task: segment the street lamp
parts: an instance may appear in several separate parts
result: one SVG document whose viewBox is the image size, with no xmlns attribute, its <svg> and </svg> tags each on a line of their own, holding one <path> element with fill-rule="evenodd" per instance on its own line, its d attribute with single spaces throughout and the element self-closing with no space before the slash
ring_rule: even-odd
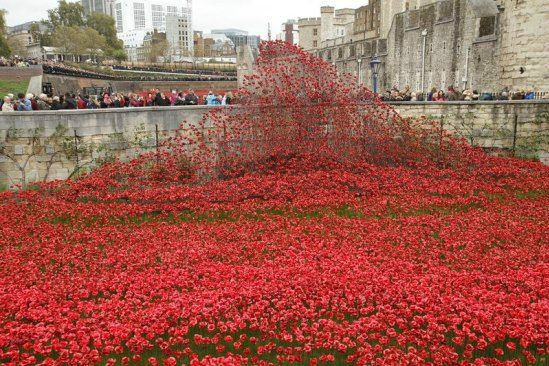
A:
<svg viewBox="0 0 549 366">
<path fill-rule="evenodd" d="M 361 73 L 361 68 L 362 58 L 358 58 L 357 60 L 358 64 L 358 83 L 360 86 L 362 82 Z"/>
<path fill-rule="evenodd" d="M 381 60 L 376 56 L 371 60 L 370 64 L 372 72 L 373 78 L 373 88 L 374 94 L 377 94 L 377 81 L 379 70 L 381 64 Z"/>
<path fill-rule="evenodd" d="M 423 38 L 422 58 L 422 72 L 421 87 L 421 91 L 424 96 L 425 94 L 425 68 L 426 48 L 426 38 L 428 33 L 427 29 L 424 29 L 421 34 Z"/>
</svg>

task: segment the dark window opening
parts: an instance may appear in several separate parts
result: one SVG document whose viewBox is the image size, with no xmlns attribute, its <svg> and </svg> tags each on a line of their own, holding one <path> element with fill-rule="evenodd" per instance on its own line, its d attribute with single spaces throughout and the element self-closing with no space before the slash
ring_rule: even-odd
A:
<svg viewBox="0 0 549 366">
<path fill-rule="evenodd" d="M 495 34 L 496 18 L 495 16 L 490 16 L 488 17 L 482 17 L 480 20 L 479 33 L 479 37 L 482 37 L 486 36 L 493 35 Z"/>
</svg>

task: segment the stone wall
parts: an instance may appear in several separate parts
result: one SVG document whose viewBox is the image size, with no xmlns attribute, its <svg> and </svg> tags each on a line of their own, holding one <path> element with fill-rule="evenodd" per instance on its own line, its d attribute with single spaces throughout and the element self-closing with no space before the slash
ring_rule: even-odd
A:
<svg viewBox="0 0 549 366">
<path fill-rule="evenodd" d="M 390 104 L 404 117 L 421 118 L 423 116 L 440 122 L 442 127 L 457 136 L 466 139 L 470 144 L 481 147 L 488 151 L 503 155 L 513 155 L 541 160 L 545 164 L 549 164 L 549 101 L 521 101 L 491 102 L 403 102 Z"/>
<path fill-rule="evenodd" d="M 32 182 L 65 179 L 77 175 L 113 158 L 128 160 L 140 153 L 152 150 L 162 141 L 173 136 L 183 121 L 196 125 L 211 107 L 205 106 L 191 107 L 155 107 L 95 110 L 51 111 L 0 113 L 0 189 Z"/>
<path fill-rule="evenodd" d="M 27 80 L 34 76 L 42 75 L 42 67 L 40 64 L 39 66 L 21 67 L 0 67 L 0 80 L 8 80 L 12 81 Z"/>
<path fill-rule="evenodd" d="M 183 120 L 196 125 L 211 107 L 198 106 L 194 107 L 157 107 L 98 110 L 26 112 L 0 113 L 0 189 L 29 182 L 59 179 L 73 177 L 113 158 L 128 160 L 140 153 L 155 149 L 158 143 L 173 135 Z M 419 118 L 423 116 L 440 121 L 443 127 L 473 144 L 500 153 L 510 155 L 514 152 L 519 156 L 539 159 L 549 165 L 549 101 L 517 101 L 513 102 L 457 102 L 435 103 L 413 102 L 391 104 L 405 117 Z"/>
</svg>

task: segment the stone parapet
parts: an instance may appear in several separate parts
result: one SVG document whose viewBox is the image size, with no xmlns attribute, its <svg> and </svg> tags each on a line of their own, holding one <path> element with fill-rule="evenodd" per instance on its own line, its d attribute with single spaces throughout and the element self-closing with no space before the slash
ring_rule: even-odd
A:
<svg viewBox="0 0 549 366">
<path fill-rule="evenodd" d="M 175 135 L 182 122 L 186 121 L 188 126 L 198 127 L 205 114 L 214 107 L 204 106 L 156 107 L 91 110 L 18 112 L 0 113 L 0 188 L 40 181 L 48 181 L 73 177 L 111 159 L 129 160 L 141 153 L 154 150 L 161 142 Z M 395 102 L 389 104 L 405 118 L 422 118 L 439 121 L 443 128 L 477 146 L 481 146 L 488 151 L 538 159 L 549 165 L 549 100 L 533 101 L 426 102 Z M 205 129 L 210 128 L 206 122 Z"/>
</svg>

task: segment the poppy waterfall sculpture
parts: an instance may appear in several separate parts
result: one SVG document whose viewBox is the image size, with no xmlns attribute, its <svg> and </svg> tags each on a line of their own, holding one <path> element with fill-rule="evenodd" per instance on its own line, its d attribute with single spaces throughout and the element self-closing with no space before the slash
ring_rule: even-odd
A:
<svg viewBox="0 0 549 366">
<path fill-rule="evenodd" d="M 183 123 L 180 133 L 156 151 L 129 162 L 111 162 L 76 180 L 41 184 L 26 191 L 0 193 L 0 362 L 11 365 L 129 365 L 498 365 L 547 364 L 549 348 L 549 239 L 549 168 L 538 162 L 492 157 L 426 122 L 403 119 L 368 90 L 355 84 L 350 76 L 339 76 L 331 65 L 283 42 L 262 43 L 256 71 L 238 93 L 239 105 L 210 111 L 199 125 Z"/>
</svg>

